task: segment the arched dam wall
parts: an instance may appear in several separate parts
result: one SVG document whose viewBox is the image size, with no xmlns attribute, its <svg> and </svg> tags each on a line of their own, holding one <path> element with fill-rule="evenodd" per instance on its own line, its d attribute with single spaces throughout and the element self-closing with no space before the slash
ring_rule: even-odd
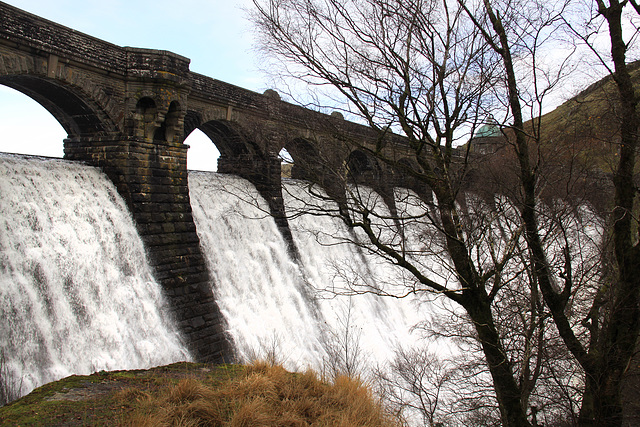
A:
<svg viewBox="0 0 640 427">
<path fill-rule="evenodd" d="M 353 147 L 379 144 L 376 134 L 366 127 L 284 102 L 272 91 L 259 94 L 189 71 L 189 59 L 171 52 L 118 46 L 76 31 L 0 2 L 0 83 L 26 94 L 44 106 L 60 123 L 68 134 L 64 142 L 64 158 L 98 167 L 109 177 L 128 206 L 147 253 L 152 270 L 169 301 L 171 309 L 194 357 L 199 360 L 218 361 L 229 360 L 233 355 L 233 344 L 225 331 L 225 323 L 210 285 L 212 278 L 204 258 L 192 212 L 187 173 L 185 138 L 195 129 L 203 131 L 219 149 L 218 171 L 248 179 L 266 201 L 269 210 L 293 254 L 298 253 L 284 211 L 279 153 L 285 147 L 294 160 L 293 176 L 319 183 L 333 199 L 343 199 L 350 164 L 361 173 L 361 180 L 389 198 L 393 182 L 400 180 L 382 166 L 373 167 L 367 155 Z M 401 157 L 403 143 L 398 138 L 393 149 Z"/>
</svg>

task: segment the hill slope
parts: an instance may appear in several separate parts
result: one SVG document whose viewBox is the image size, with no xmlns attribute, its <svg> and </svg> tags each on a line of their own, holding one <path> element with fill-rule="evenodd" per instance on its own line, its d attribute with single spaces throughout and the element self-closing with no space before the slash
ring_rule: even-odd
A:
<svg viewBox="0 0 640 427">
<path fill-rule="evenodd" d="M 46 425 L 50 426 L 123 425 L 148 426 L 176 425 L 283 426 L 392 426 L 401 424 L 385 413 L 380 403 L 368 388 L 359 381 L 344 377 L 338 379 L 332 384 L 322 381 L 313 373 L 296 374 L 285 371 L 282 367 L 259 363 L 247 366 L 194 364 L 184 362 L 146 370 L 100 372 L 87 376 L 73 376 L 44 385 L 26 396 L 0 409 L 0 425 Z"/>
</svg>

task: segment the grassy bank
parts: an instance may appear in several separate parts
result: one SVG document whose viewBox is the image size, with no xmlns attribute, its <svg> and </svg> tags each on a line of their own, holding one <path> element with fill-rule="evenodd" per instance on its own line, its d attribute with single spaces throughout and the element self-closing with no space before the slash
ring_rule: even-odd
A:
<svg viewBox="0 0 640 427">
<path fill-rule="evenodd" d="M 104 425 L 139 426 L 386 426 L 400 425 L 384 412 L 380 404 L 368 387 L 357 380 L 345 377 L 338 378 L 332 383 L 323 381 L 314 373 L 291 373 L 278 366 L 258 362 L 249 366 L 179 363 L 147 370 L 101 372 L 87 376 L 73 376 L 42 386 L 26 396 L 0 409 L 0 425 L 63 425 L 67 426 Z"/>
</svg>

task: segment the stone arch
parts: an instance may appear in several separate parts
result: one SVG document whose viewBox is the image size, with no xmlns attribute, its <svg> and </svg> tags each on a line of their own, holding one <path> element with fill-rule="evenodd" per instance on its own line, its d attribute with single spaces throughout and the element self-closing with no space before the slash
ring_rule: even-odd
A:
<svg viewBox="0 0 640 427">
<path fill-rule="evenodd" d="M 348 211 L 346 201 L 346 190 L 343 169 L 342 165 L 337 162 L 328 161 L 322 154 L 317 145 L 306 139 L 300 137 L 292 139 L 285 144 L 284 147 L 290 155 L 293 160 L 293 166 L 291 170 L 291 178 L 305 180 L 309 181 L 322 187 L 329 197 L 336 202 L 341 213 L 348 218 Z"/>
<path fill-rule="evenodd" d="M 369 184 L 378 182 L 382 176 L 382 170 L 377 160 L 371 155 L 360 149 L 357 149 L 351 152 L 347 160 L 347 174 L 349 179 L 355 183 L 365 183 Z"/>
<path fill-rule="evenodd" d="M 352 183 L 367 186 L 373 189 L 377 194 L 381 196 L 393 217 L 397 216 L 397 209 L 395 201 L 394 190 L 395 183 L 393 171 L 387 168 L 383 169 L 379 161 L 375 158 L 373 154 L 362 149 L 356 149 L 350 153 L 346 161 L 347 173 L 347 177 Z"/>
<path fill-rule="evenodd" d="M 185 115 L 184 120 L 184 139 L 186 139 L 194 130 L 198 129 L 203 122 L 202 115 L 197 112 L 192 110 L 188 110 Z"/>
<path fill-rule="evenodd" d="M 231 170 L 242 166 L 238 162 L 244 162 L 249 166 L 257 161 L 262 161 L 267 158 L 255 141 L 252 141 L 243 130 L 241 126 L 236 123 L 225 120 L 212 120 L 205 123 L 199 124 L 196 128 L 203 132 L 212 142 L 217 148 L 220 153 L 218 161 L 218 171 L 225 172 L 243 174 L 238 171 Z"/>
<path fill-rule="evenodd" d="M 293 160 L 293 165 L 291 171 L 291 178 L 307 180 L 319 183 L 324 173 L 319 151 L 315 145 L 308 140 L 301 138 L 296 138 L 287 142 L 283 148 L 286 149 Z"/>
<path fill-rule="evenodd" d="M 422 168 L 414 158 L 402 157 L 390 167 L 390 172 L 393 176 L 394 185 L 407 188 L 415 187 L 415 175 L 421 175 L 423 172 Z"/>
<path fill-rule="evenodd" d="M 416 178 L 416 175 L 420 175 L 424 173 L 422 168 L 415 159 L 403 157 L 397 161 L 393 170 L 393 177 L 394 186 L 406 188 L 411 190 L 418 194 L 421 199 L 428 203 L 432 203 L 432 195 L 431 190 L 423 180 Z"/>
<path fill-rule="evenodd" d="M 112 134 L 118 131 L 116 123 L 111 120 L 97 101 L 80 87 L 67 84 L 57 79 L 53 79 L 33 74 L 20 74 L 16 75 L 0 75 L 0 84 L 10 87 L 32 98 L 52 114 L 65 130 L 70 138 L 94 136 L 104 136 Z"/>
</svg>

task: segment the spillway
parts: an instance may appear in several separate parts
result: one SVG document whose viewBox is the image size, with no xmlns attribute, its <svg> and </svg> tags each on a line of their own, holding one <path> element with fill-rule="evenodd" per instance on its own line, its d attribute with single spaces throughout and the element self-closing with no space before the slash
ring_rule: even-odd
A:
<svg viewBox="0 0 640 427">
<path fill-rule="evenodd" d="M 0 315 L 4 320 L 0 325 L 3 380 L 18 383 L 22 394 L 43 383 L 72 374 L 86 374 L 100 370 L 142 368 L 191 359 L 147 261 L 144 248 L 127 208 L 114 186 L 99 169 L 68 161 L 3 154 L 0 158 Z M 299 204 L 330 203 L 315 199 L 300 181 L 287 181 L 284 190 L 297 256 L 293 255 L 268 211 L 268 205 L 249 182 L 234 176 L 205 172 L 190 172 L 189 186 L 194 218 L 212 279 L 211 285 L 241 361 L 273 356 L 290 369 L 330 370 L 337 357 L 353 357 L 340 363 L 359 370 L 388 362 L 397 347 L 417 342 L 411 327 L 423 320 L 429 311 L 412 298 L 392 299 L 369 294 L 352 296 L 343 291 L 358 282 L 403 283 L 403 274 L 346 240 L 358 239 L 338 218 L 294 214 Z"/>
<path fill-rule="evenodd" d="M 417 341 L 410 330 L 421 319 L 414 300 L 410 298 L 396 300 L 368 294 L 354 296 L 345 291 L 353 280 L 375 279 L 381 281 L 401 280 L 401 272 L 379 263 L 356 245 L 345 242 L 351 238 L 350 232 L 338 217 L 295 214 L 296 203 L 319 203 L 306 191 L 304 182 L 290 181 L 285 186 L 285 203 L 292 210 L 289 222 L 300 257 L 294 260 L 272 217 L 268 213 L 268 206 L 251 184 L 241 178 L 206 172 L 192 172 L 189 177 L 190 196 L 197 229 L 214 281 L 214 295 L 225 317 L 241 358 L 277 356 L 290 369 L 310 367 L 322 370 L 335 348 L 348 344 L 352 351 L 358 351 L 358 362 L 383 363 L 391 358 L 395 349 L 402 343 L 407 345 Z"/>
<path fill-rule="evenodd" d="M 2 379 L 24 394 L 39 385 L 72 374 L 87 374 L 100 370 L 145 368 L 190 358 L 170 316 L 159 285 L 154 279 L 145 255 L 144 247 L 125 204 L 108 178 L 97 169 L 57 159 L 2 155 L 0 159 L 0 319 L 0 346 L 3 374 Z"/>
</svg>

